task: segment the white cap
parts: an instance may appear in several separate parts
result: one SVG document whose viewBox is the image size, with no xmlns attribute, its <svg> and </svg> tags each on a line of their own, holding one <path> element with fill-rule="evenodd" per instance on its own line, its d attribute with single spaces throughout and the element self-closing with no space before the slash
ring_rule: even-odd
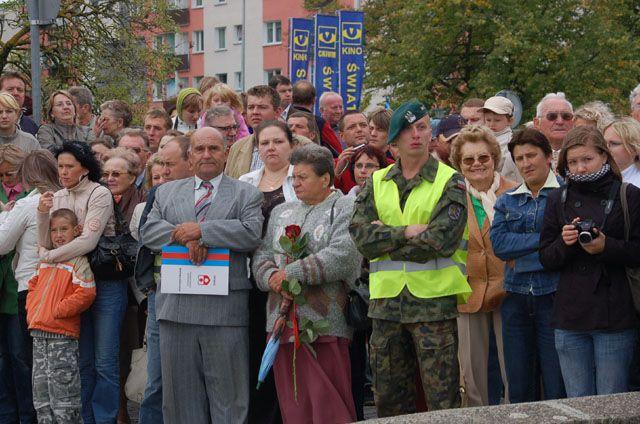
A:
<svg viewBox="0 0 640 424">
<path fill-rule="evenodd" d="M 508 98 L 500 96 L 495 96 L 486 100 L 482 109 L 484 111 L 489 111 L 501 115 L 507 115 L 512 116 L 513 114 L 514 108 L 513 104 Z"/>
</svg>

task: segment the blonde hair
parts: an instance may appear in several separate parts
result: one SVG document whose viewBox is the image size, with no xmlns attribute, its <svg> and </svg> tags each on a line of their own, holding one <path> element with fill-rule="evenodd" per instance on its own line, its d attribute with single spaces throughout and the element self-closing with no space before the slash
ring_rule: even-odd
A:
<svg viewBox="0 0 640 424">
<path fill-rule="evenodd" d="M 151 156 L 147 162 L 145 167 L 146 171 L 145 176 L 145 186 L 149 191 L 153 186 L 153 182 L 152 169 L 154 165 L 162 165 L 158 153 L 156 153 Z"/>
<path fill-rule="evenodd" d="M 228 104 L 231 108 L 240 113 L 243 113 L 243 108 L 242 101 L 239 95 L 230 87 L 226 84 L 222 83 L 219 83 L 207 90 L 204 94 L 204 108 L 209 110 L 214 95 L 217 95 L 223 103 Z"/>
<path fill-rule="evenodd" d="M 579 118 L 587 121 L 591 121 L 595 123 L 597 128 L 602 132 L 614 120 L 614 116 L 609 107 L 604 103 L 600 101 L 593 101 L 584 104 L 577 109 L 574 114 L 575 118 Z"/>
<path fill-rule="evenodd" d="M 626 117 L 615 120 L 603 129 L 603 134 L 609 127 L 619 136 L 623 143 L 623 145 L 627 152 L 634 157 L 634 162 L 638 163 L 640 152 L 640 122 L 630 117 Z"/>
<path fill-rule="evenodd" d="M 16 113 L 20 114 L 21 110 L 20 106 L 16 100 L 10 93 L 6 92 L 2 91 L 4 92 L 0 92 L 0 106 L 16 111 Z"/>
<path fill-rule="evenodd" d="M 467 143 L 475 143 L 482 142 L 486 143 L 489 148 L 489 151 L 494 161 L 494 167 L 500 163 L 501 159 L 501 151 L 499 143 L 491 130 L 485 126 L 477 125 L 468 125 L 463 127 L 459 134 L 455 137 L 451 143 L 450 160 L 451 164 L 459 171 L 462 158 L 461 151 L 462 146 Z"/>
<path fill-rule="evenodd" d="M 141 166 L 139 157 L 135 153 L 128 149 L 123 147 L 118 147 L 109 150 L 102 155 L 102 160 L 105 165 L 110 159 L 121 159 L 125 161 L 127 169 L 127 171 L 133 175 L 138 175 Z"/>
<path fill-rule="evenodd" d="M 0 147 L 0 163 L 7 162 L 15 167 L 20 167 L 27 155 L 25 151 L 18 147 L 12 144 L 2 144 Z"/>
</svg>

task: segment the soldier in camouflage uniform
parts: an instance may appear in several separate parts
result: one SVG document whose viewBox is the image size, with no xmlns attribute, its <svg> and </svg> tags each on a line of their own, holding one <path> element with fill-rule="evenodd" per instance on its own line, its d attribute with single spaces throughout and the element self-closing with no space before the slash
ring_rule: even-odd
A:
<svg viewBox="0 0 640 424">
<path fill-rule="evenodd" d="M 426 108 L 418 102 L 410 102 L 401 106 L 392 116 L 388 140 L 398 144 L 401 159 L 397 163 L 375 173 L 367 182 L 356 202 L 350 232 L 360 252 L 371 261 L 371 299 L 369 312 L 373 325 L 370 350 L 375 400 L 378 416 L 391 416 L 415 412 L 416 390 L 415 384 L 416 366 L 418 362 L 428 409 L 433 410 L 458 407 L 460 403 L 459 388 L 459 368 L 457 356 L 457 298 L 467 296 L 471 291 L 464 276 L 464 262 L 467 256 L 461 249 L 466 223 L 466 197 L 463 177 L 428 154 L 427 146 L 431 136 L 431 129 Z"/>
</svg>

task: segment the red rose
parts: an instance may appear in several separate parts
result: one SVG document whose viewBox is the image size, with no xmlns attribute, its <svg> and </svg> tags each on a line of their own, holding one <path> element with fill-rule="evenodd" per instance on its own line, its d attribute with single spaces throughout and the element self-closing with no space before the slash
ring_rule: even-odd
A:
<svg viewBox="0 0 640 424">
<path fill-rule="evenodd" d="M 285 235 L 291 242 L 295 242 L 298 237 L 300 236 L 301 232 L 301 228 L 297 225 L 290 225 L 285 227 Z"/>
</svg>

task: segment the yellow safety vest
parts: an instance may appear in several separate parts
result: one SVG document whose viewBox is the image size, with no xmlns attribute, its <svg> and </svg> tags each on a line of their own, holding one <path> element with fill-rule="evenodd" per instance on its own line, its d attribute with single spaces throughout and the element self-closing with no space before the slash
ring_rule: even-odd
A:
<svg viewBox="0 0 640 424">
<path fill-rule="evenodd" d="M 471 293 L 471 289 L 466 279 L 466 268 L 468 233 L 469 228 L 465 227 L 464 235 L 458 248 L 450 258 L 442 257 L 423 263 L 391 260 L 388 254 L 370 261 L 370 295 L 372 299 L 397 297 L 406 285 L 411 294 L 419 298 L 432 298 L 457 295 L 459 303 L 465 303 Z M 401 209 L 398 188 L 394 181 L 384 179 L 393 165 L 375 172 L 373 176 L 374 201 L 380 221 L 389 226 L 405 226 L 413 224 L 428 224 L 432 212 L 443 194 L 446 184 L 456 171 L 445 164 L 439 163 L 436 177 L 433 183 L 426 180 L 412 190 L 402 211 Z"/>
</svg>

